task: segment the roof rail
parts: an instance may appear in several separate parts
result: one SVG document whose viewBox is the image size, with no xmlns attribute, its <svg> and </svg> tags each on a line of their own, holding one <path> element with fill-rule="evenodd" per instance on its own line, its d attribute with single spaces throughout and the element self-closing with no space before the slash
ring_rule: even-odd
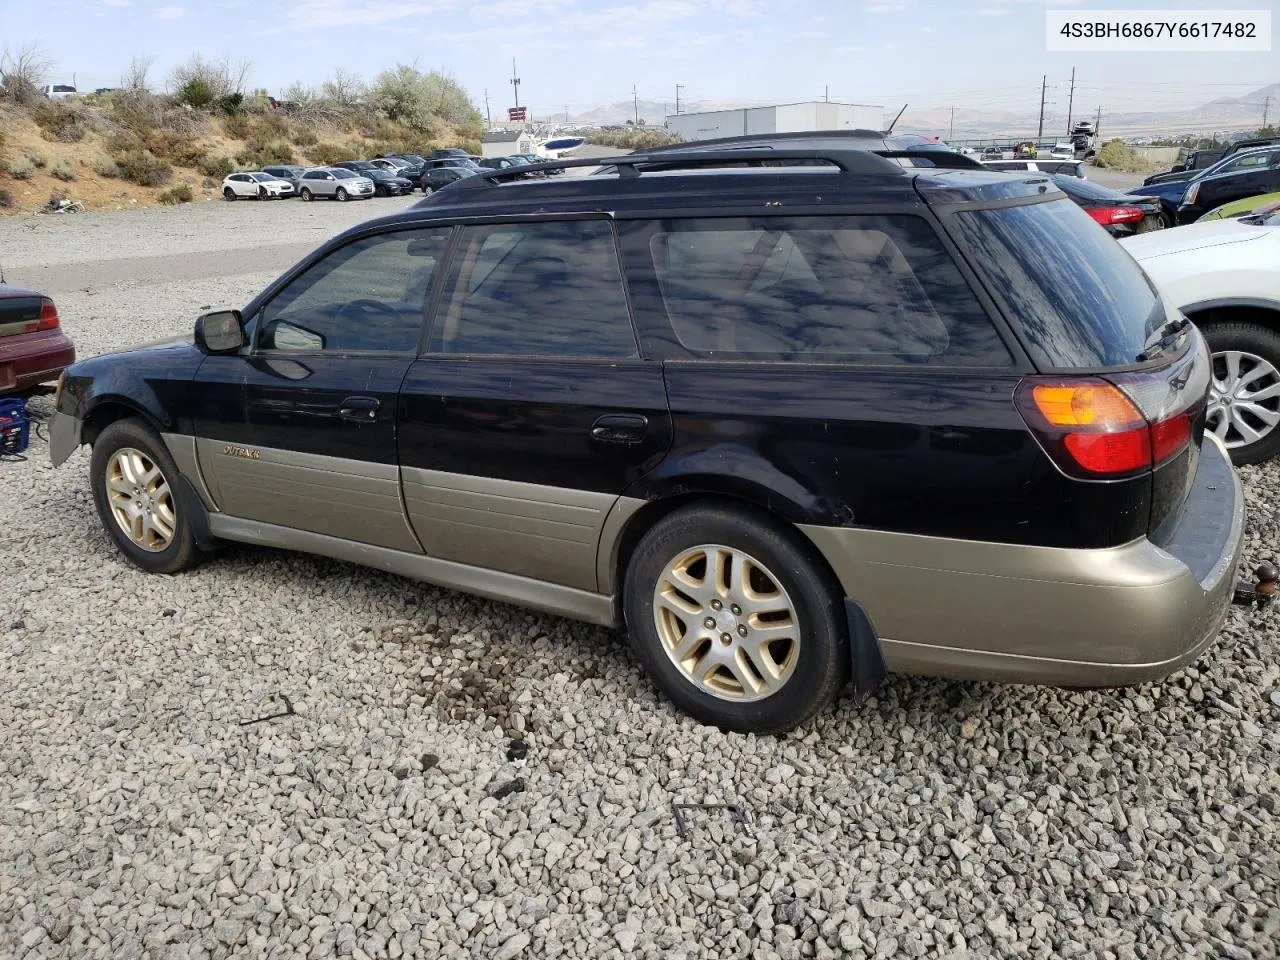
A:
<svg viewBox="0 0 1280 960">
<path fill-rule="evenodd" d="M 682 142 L 673 144 L 639 148 L 634 153 L 647 153 L 704 149 L 707 147 L 734 144 L 749 144 L 753 141 L 760 142 L 771 142 L 791 140 L 836 139 L 884 140 L 887 135 L 882 132 L 869 129 L 843 129 L 738 135 L 734 136 Z"/>
<path fill-rule="evenodd" d="M 487 170 L 455 182 L 452 189 L 494 185 L 505 180 L 520 179 L 527 173 L 577 167 L 617 167 L 622 178 L 639 177 L 644 167 L 659 170 L 695 169 L 791 160 L 804 161 L 822 161 L 837 168 L 843 173 L 874 174 L 902 174 L 901 166 L 877 154 L 863 150 L 800 149 L 785 150 L 764 149 L 737 149 L 718 151 L 651 153 L 552 161 L 512 168 Z"/>
</svg>

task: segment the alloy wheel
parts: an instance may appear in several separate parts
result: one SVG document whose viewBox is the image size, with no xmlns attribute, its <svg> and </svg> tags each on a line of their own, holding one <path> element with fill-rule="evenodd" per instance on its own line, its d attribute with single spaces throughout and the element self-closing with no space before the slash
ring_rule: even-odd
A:
<svg viewBox="0 0 1280 960">
<path fill-rule="evenodd" d="M 104 477 L 109 508 L 119 527 L 137 547 L 150 552 L 162 552 L 172 542 L 176 528 L 176 507 L 172 491 L 158 464 L 146 453 L 135 448 L 124 447 L 115 451 L 108 461 Z"/>
<path fill-rule="evenodd" d="M 1246 351 L 1230 350 L 1214 353 L 1206 428 L 1218 436 L 1230 450 L 1264 440 L 1280 423 L 1280 372 L 1271 362 Z"/>
<path fill-rule="evenodd" d="M 776 576 L 765 565 L 741 550 L 718 544 L 705 544 L 686 549 L 666 566 L 654 589 L 653 608 L 656 628 L 664 652 L 690 683 L 706 694 L 722 699 L 743 702 L 762 699 L 776 693 L 794 674 L 800 650 L 800 625 L 795 605 Z"/>
</svg>

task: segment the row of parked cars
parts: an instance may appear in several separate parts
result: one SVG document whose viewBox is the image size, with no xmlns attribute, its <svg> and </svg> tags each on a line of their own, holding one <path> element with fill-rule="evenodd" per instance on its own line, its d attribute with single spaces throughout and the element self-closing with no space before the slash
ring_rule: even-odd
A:
<svg viewBox="0 0 1280 960">
<path fill-rule="evenodd" d="M 1199 658 L 1222 624 L 1242 550 L 1244 497 L 1230 462 L 1277 453 L 1280 381 L 1280 218 L 1245 218 L 1159 231 L 1115 242 L 1043 173 L 1006 174 L 905 138 L 848 130 L 829 134 L 767 135 L 652 149 L 609 160 L 594 175 L 548 184 L 516 166 L 496 167 L 328 241 L 244 306 L 199 317 L 189 345 L 139 349 L 78 362 L 61 377 L 49 437 L 54 464 L 91 444 L 90 485 L 102 524 L 122 555 L 145 570 L 173 574 L 231 541 L 300 549 L 628 631 L 635 656 L 672 701 L 702 721 L 757 734 L 790 729 L 830 703 L 848 682 L 865 694 L 889 671 L 1092 687 L 1158 679 Z"/>
<path fill-rule="evenodd" d="M 342 201 L 404 195 L 420 190 L 425 194 L 487 169 L 513 169 L 541 162 L 542 158 L 529 153 L 493 158 L 477 157 L 457 148 L 436 150 L 427 158 L 413 154 L 386 154 L 370 160 L 343 161 L 327 166 L 310 168 L 286 164 L 265 166 L 262 170 L 232 173 L 223 180 L 222 193 L 228 202 L 244 198 L 279 199 L 297 196 L 304 200 L 331 199 Z M 538 176 L 550 175 L 550 171 L 539 171 Z"/>
</svg>

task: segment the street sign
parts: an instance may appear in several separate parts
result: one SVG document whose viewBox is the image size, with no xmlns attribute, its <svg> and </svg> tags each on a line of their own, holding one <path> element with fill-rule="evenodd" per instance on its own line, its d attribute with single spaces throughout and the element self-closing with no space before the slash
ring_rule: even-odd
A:
<svg viewBox="0 0 1280 960">
<path fill-rule="evenodd" d="M 522 106 L 508 108 L 508 120 L 511 122 L 519 121 L 524 122 L 527 118 L 527 107 Z"/>
</svg>

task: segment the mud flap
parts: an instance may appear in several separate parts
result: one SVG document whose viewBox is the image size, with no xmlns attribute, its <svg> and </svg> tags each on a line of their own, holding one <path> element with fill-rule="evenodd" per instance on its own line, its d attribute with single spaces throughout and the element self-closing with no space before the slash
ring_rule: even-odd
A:
<svg viewBox="0 0 1280 960">
<path fill-rule="evenodd" d="M 853 687 L 856 702 L 864 702 L 885 678 L 886 671 L 876 633 L 865 611 L 851 598 L 844 600 L 850 646 Z"/>
</svg>

